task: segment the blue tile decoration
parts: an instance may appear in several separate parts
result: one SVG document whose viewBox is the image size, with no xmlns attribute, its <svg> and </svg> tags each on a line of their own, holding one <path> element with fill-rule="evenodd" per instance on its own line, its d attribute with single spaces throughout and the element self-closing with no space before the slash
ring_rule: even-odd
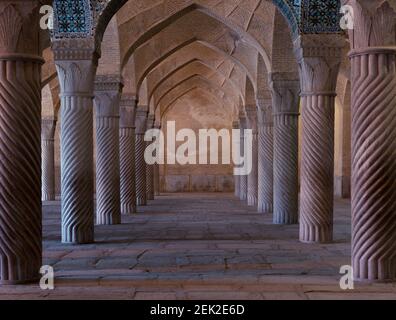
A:
<svg viewBox="0 0 396 320">
<path fill-rule="evenodd" d="M 54 0 L 54 28 L 53 32 L 54 36 L 58 38 L 65 37 L 86 37 L 90 35 L 92 30 L 92 22 L 90 6 L 89 0 Z"/>
<path fill-rule="evenodd" d="M 340 22 L 341 18 L 340 9 L 341 5 L 340 0 L 303 0 L 301 8 L 301 32 L 306 34 L 319 33 L 329 33 L 340 32 Z"/>
<path fill-rule="evenodd" d="M 325 33 L 340 32 L 339 22 L 341 18 L 340 13 L 340 0 L 272 0 L 287 20 L 292 30 L 293 35 L 296 36 L 301 33 Z M 55 38 L 88 37 L 93 35 L 96 24 L 104 10 L 112 0 L 54 0 L 54 11 L 55 11 L 53 35 Z"/>
</svg>

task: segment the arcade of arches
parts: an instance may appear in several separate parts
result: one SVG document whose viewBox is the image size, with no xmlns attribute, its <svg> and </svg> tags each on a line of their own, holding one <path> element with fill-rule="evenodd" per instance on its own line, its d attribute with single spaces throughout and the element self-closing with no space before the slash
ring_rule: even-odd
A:
<svg viewBox="0 0 396 320">
<path fill-rule="evenodd" d="M 71 1 L 7 0 L 0 3 L 0 281 L 0 298 L 14 297 L 69 298 L 241 298 L 245 299 L 346 297 L 395 298 L 396 252 L 396 0 L 295 1 L 245 0 L 93 0 Z M 177 129 L 251 129 L 253 133 L 253 170 L 248 176 L 233 176 L 233 165 L 147 165 L 144 158 L 146 130 L 154 128 L 164 129 L 173 120 Z M 54 267 L 56 291 L 43 291 L 37 286 L 43 264 Z M 341 266 L 353 266 L 355 290 L 343 291 L 339 285 Z M 339 29 L 340 5 L 352 7 L 354 27 L 346 31 Z M 54 6 L 54 23 L 51 32 L 40 27 L 43 5 Z"/>
</svg>

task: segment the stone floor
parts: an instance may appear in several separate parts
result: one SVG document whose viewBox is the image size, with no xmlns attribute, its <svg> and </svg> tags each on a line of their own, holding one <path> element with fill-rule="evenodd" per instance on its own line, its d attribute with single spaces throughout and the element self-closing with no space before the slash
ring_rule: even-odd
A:
<svg viewBox="0 0 396 320">
<path fill-rule="evenodd" d="M 135 216 L 123 217 L 123 224 L 118 226 L 101 226 L 96 228 L 96 244 L 80 246 L 68 246 L 60 244 L 60 203 L 47 203 L 44 207 L 44 263 L 55 268 L 55 291 L 42 291 L 37 285 L 0 287 L 0 299 L 215 299 L 396 299 L 396 284 L 363 285 L 355 283 L 355 290 L 343 291 L 339 288 L 340 266 L 350 264 L 350 232 L 349 201 L 336 200 L 335 243 L 324 245 L 306 245 L 298 242 L 298 226 L 277 226 L 271 224 L 272 216 L 255 213 L 253 209 L 249 209 L 231 195 L 223 194 L 178 194 L 161 196 Z"/>
</svg>

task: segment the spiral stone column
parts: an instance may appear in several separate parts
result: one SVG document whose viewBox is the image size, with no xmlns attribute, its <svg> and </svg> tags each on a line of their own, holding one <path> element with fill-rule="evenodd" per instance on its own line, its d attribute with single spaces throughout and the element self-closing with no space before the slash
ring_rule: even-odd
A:
<svg viewBox="0 0 396 320">
<path fill-rule="evenodd" d="M 395 22 L 396 15 L 394 2 L 372 0 L 368 1 L 356 0 L 345 2 L 353 7 L 354 15 L 354 29 L 349 31 L 351 47 L 350 57 L 351 61 L 352 107 L 352 236 L 352 261 L 355 280 L 375 282 L 380 281 L 396 281 L 396 101 L 395 97 L 396 79 L 396 63 Z"/>
<path fill-rule="evenodd" d="M 300 219 L 300 241 L 310 243 L 327 243 L 333 240 L 334 166 L 334 142 L 335 108 L 336 87 L 342 51 L 345 41 L 340 35 L 303 35 L 295 40 L 294 46 L 300 70 L 300 76 L 302 104 L 302 143 L 301 176 Z"/>
<path fill-rule="evenodd" d="M 273 100 L 274 131 L 274 224 L 298 224 L 298 195 L 299 191 L 298 170 L 298 124 L 299 110 L 298 110 L 300 86 L 298 81 L 294 80 L 278 80 L 278 74 L 271 74 L 271 81 Z"/>
<path fill-rule="evenodd" d="M 120 171 L 121 205 L 121 215 L 131 215 L 136 213 L 136 204 L 135 159 L 135 124 L 137 100 L 134 96 L 123 94 L 120 103 Z"/>
<path fill-rule="evenodd" d="M 22 3 L 0 3 L 0 123 L 0 247 L 0 284 L 10 285 L 28 282 L 39 279 L 39 270 L 42 264 L 41 163 L 41 147 L 40 143 L 41 115 L 41 66 L 44 62 L 41 56 L 39 48 L 39 1 L 26 1 Z"/>
<path fill-rule="evenodd" d="M 113 225 L 121 223 L 120 202 L 120 162 L 119 133 L 119 123 L 120 119 L 119 110 L 119 104 L 121 92 L 123 85 L 120 76 L 116 75 L 101 75 L 96 77 L 95 87 L 96 127 L 97 152 L 96 163 L 96 173 L 97 177 L 96 182 L 97 205 L 96 220 L 96 225 Z"/>
<path fill-rule="evenodd" d="M 251 130 L 253 135 L 252 148 L 252 169 L 248 177 L 248 187 L 247 194 L 248 206 L 253 206 L 257 207 L 258 187 L 258 142 L 257 119 L 257 108 L 255 104 L 251 106 L 246 106 L 246 110 L 248 121 L 248 125 Z"/>
<path fill-rule="evenodd" d="M 41 121 L 42 128 L 41 131 L 41 139 L 42 179 L 42 201 L 51 201 L 55 200 L 55 167 L 54 144 L 54 139 L 56 124 L 56 119 L 52 118 L 46 118 Z"/>
<path fill-rule="evenodd" d="M 154 165 L 150 165 L 146 164 L 146 184 L 147 200 L 154 200 Z M 147 117 L 147 125 L 146 129 L 149 130 L 154 128 L 155 116 L 151 114 Z M 146 146 L 148 145 L 146 142 Z"/>
<path fill-rule="evenodd" d="M 239 192 L 239 197 L 241 201 L 247 201 L 248 183 L 248 176 L 246 175 L 241 175 L 240 177 L 239 175 L 240 187 Z M 244 113 L 240 113 L 240 125 L 241 135 L 240 139 L 241 149 L 241 153 L 243 154 L 245 150 L 245 134 L 244 129 L 245 131 L 248 127 L 247 121 L 246 117 Z"/>
<path fill-rule="evenodd" d="M 258 212 L 268 214 L 273 212 L 273 138 L 273 125 L 272 104 L 272 100 L 258 100 L 257 105 L 258 103 Z"/>
<path fill-rule="evenodd" d="M 136 130 L 135 159 L 136 181 L 136 198 L 137 206 L 147 206 L 147 181 L 146 174 L 147 176 L 146 162 L 144 156 L 146 145 L 144 138 L 146 130 L 148 112 L 147 107 L 139 106 L 136 112 Z"/>
<path fill-rule="evenodd" d="M 234 175 L 234 193 L 236 197 L 239 197 L 240 191 L 240 176 L 238 175 Z M 234 121 L 232 127 L 233 125 L 233 130 L 238 130 L 240 129 L 239 125 L 239 121 Z"/>
<path fill-rule="evenodd" d="M 157 163 L 155 164 L 154 165 L 154 195 L 156 196 L 160 196 L 161 191 L 160 184 L 160 168 L 158 163 Z M 157 123 L 153 126 L 158 130 L 161 130 L 161 124 Z"/>
<path fill-rule="evenodd" d="M 91 39 L 66 39 L 53 41 L 52 45 L 61 89 L 61 131 L 62 211 L 62 242 L 72 244 L 82 244 L 94 242 L 94 202 L 93 198 L 94 190 L 93 167 L 93 104 L 94 78 L 97 66 L 98 56 L 95 50 L 95 42 Z"/>
</svg>

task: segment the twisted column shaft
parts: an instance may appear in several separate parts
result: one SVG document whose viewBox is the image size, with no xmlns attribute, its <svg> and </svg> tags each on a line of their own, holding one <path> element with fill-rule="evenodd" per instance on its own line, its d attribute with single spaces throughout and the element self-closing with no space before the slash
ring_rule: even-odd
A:
<svg viewBox="0 0 396 320">
<path fill-rule="evenodd" d="M 246 110 L 248 118 L 248 126 L 252 129 L 253 133 L 252 150 L 252 169 L 248 177 L 248 187 L 247 194 L 248 206 L 257 206 L 258 188 L 258 143 L 257 120 L 257 108 L 254 104 L 254 106 L 246 106 Z"/>
<path fill-rule="evenodd" d="M 33 0 L 20 4 L 10 5 L 0 4 L 0 69 L 0 196 L 0 284 L 15 284 L 28 282 L 39 279 L 39 270 L 42 264 L 41 163 L 40 128 L 41 112 L 41 66 L 44 61 L 41 57 L 32 55 L 38 51 L 39 42 L 34 40 L 39 38 L 38 27 L 31 26 L 29 22 L 38 17 L 37 3 Z M 30 42 L 30 49 L 35 52 L 26 52 L 23 48 L 23 44 L 20 49 L 17 44 L 19 39 L 21 44 L 26 42 L 25 34 L 34 35 Z"/>
<path fill-rule="evenodd" d="M 273 213 L 273 134 L 272 102 L 266 103 L 259 102 L 258 117 L 258 121 L 259 125 L 258 130 L 258 211 L 261 213 Z"/>
<path fill-rule="evenodd" d="M 237 197 L 239 197 L 240 193 L 240 176 L 238 175 L 234 175 L 234 195 Z M 239 122 L 240 121 L 236 121 L 234 122 L 233 123 L 233 130 L 238 130 L 240 129 Z"/>
<path fill-rule="evenodd" d="M 147 205 L 147 182 L 146 173 L 147 175 L 146 162 L 144 156 L 146 145 L 144 138 L 146 130 L 147 120 L 147 109 L 143 107 L 139 107 L 136 114 L 136 133 L 135 156 L 136 182 L 136 198 L 137 206 L 143 206 Z"/>
<path fill-rule="evenodd" d="M 155 164 L 154 167 L 154 192 L 155 196 L 160 196 L 161 191 L 160 184 L 160 171 L 159 164 Z"/>
<path fill-rule="evenodd" d="M 309 242 L 327 243 L 332 241 L 333 237 L 334 168 L 334 133 L 336 85 L 344 40 L 338 35 L 303 35 L 295 40 L 295 49 L 300 68 L 300 75 L 302 91 L 302 143 L 300 221 L 300 241 Z"/>
<path fill-rule="evenodd" d="M 246 201 L 247 199 L 248 185 L 248 176 L 246 175 L 243 175 L 239 176 L 239 183 L 240 183 L 239 188 L 240 194 L 239 192 L 239 197 L 241 201 Z M 241 139 L 240 141 L 242 154 L 244 153 L 245 143 L 245 134 L 244 130 L 247 129 L 247 120 L 245 116 L 243 116 L 239 118 L 241 119 L 240 120 Z"/>
<path fill-rule="evenodd" d="M 121 214 L 126 215 L 130 215 L 136 213 L 136 198 L 135 165 L 135 115 L 137 102 L 134 97 L 124 95 L 121 100 L 120 105 L 120 174 L 121 196 Z"/>
<path fill-rule="evenodd" d="M 298 81 L 272 81 L 273 95 L 274 119 L 274 224 L 294 224 L 298 223 L 298 194 L 299 190 L 298 179 L 298 101 L 299 85 Z"/>
<path fill-rule="evenodd" d="M 41 149 L 42 171 L 42 201 L 51 201 L 55 200 L 55 171 L 54 138 L 56 123 L 56 119 L 42 119 L 41 144 Z"/>
<path fill-rule="evenodd" d="M 146 184 L 147 200 L 154 200 L 154 165 L 150 165 L 146 164 Z M 155 119 L 154 115 L 149 115 L 147 119 L 147 130 L 151 130 L 154 126 Z M 146 142 L 146 146 L 148 145 Z"/>
<path fill-rule="evenodd" d="M 97 177 L 96 181 L 97 205 L 96 223 L 99 225 L 112 225 L 121 223 L 120 202 L 120 169 L 119 130 L 119 103 L 122 86 L 121 81 L 119 76 L 98 76 L 96 80 L 95 96 L 96 116 L 96 134 L 97 144 L 96 173 Z"/>
<path fill-rule="evenodd" d="M 350 32 L 352 50 L 350 54 L 352 73 L 351 81 L 352 85 L 352 259 L 354 277 L 358 280 L 374 282 L 379 281 L 396 281 L 396 101 L 395 97 L 396 75 L 395 22 L 396 13 L 387 1 L 363 1 L 350 1 L 355 13 L 355 28 Z M 377 37 L 370 37 L 367 33 L 368 28 Z"/>
<path fill-rule="evenodd" d="M 97 59 L 94 53 L 95 47 L 93 43 L 87 43 L 86 47 L 93 48 L 85 51 L 74 51 L 76 43 L 71 39 L 52 42 L 61 90 L 61 132 L 62 210 L 62 242 L 76 244 L 90 243 L 94 241 L 94 203 L 93 196 L 94 192 L 93 165 L 93 98 L 94 76 L 97 64 Z"/>
</svg>

